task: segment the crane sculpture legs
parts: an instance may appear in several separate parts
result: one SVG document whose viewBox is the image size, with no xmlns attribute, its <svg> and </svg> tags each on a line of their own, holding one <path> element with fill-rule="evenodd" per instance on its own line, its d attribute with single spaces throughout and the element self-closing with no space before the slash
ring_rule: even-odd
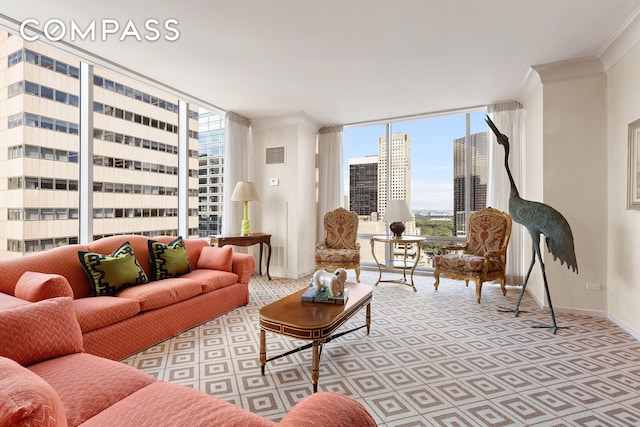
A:
<svg viewBox="0 0 640 427">
<path fill-rule="evenodd" d="M 533 256 L 521 290 L 516 306 L 513 308 L 499 307 L 499 311 L 504 312 L 514 312 L 516 317 L 521 312 L 519 308 L 524 293 L 537 256 L 540 264 L 544 283 L 546 296 L 550 311 L 552 320 L 552 324 L 548 324 L 535 321 L 532 327 L 537 328 L 547 328 L 552 329 L 554 335 L 556 334 L 558 327 L 556 321 L 549 290 L 546 276 L 545 267 L 541 257 L 539 239 L 537 239 L 537 243 L 534 238 L 533 247 Z"/>
</svg>

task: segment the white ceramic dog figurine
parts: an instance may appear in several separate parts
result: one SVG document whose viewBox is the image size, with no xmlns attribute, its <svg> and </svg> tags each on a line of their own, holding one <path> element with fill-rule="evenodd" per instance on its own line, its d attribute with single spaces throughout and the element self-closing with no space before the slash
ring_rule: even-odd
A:
<svg viewBox="0 0 640 427">
<path fill-rule="evenodd" d="M 329 292 L 331 296 L 335 296 L 343 294 L 344 290 L 344 285 L 346 281 L 347 275 L 347 271 L 343 268 L 338 268 L 334 273 L 334 278 L 331 282 L 329 288 Z"/>
<path fill-rule="evenodd" d="M 313 287 L 317 292 L 321 292 L 323 289 L 327 289 L 331 296 L 336 296 L 344 292 L 344 284 L 348 275 L 344 268 L 338 268 L 334 273 L 330 273 L 323 269 L 319 269 L 314 273 L 310 282 L 310 287 Z"/>
</svg>

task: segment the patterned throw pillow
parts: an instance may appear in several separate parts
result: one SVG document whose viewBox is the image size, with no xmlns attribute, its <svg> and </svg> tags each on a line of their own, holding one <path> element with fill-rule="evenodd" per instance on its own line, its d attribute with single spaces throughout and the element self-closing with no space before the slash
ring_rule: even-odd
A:
<svg viewBox="0 0 640 427">
<path fill-rule="evenodd" d="M 174 277 L 177 277 L 190 272 L 190 265 L 185 243 L 181 236 L 167 244 L 152 240 L 148 240 L 148 246 L 150 258 L 152 274 L 152 280 L 157 280 Z"/>
<path fill-rule="evenodd" d="M 125 242 L 110 255 L 106 255 L 90 252 L 78 251 L 79 259 L 90 279 L 92 287 L 92 296 L 111 296 L 115 294 L 126 287 L 133 286 L 149 282 L 148 278 L 136 258 L 132 247 L 129 242 Z"/>
<path fill-rule="evenodd" d="M 83 351 L 83 339 L 81 330 L 76 317 L 73 300 L 67 297 L 59 297 L 28 304 L 10 309 L 0 311 L 0 356 L 9 358 L 24 366 L 54 358 Z"/>
</svg>

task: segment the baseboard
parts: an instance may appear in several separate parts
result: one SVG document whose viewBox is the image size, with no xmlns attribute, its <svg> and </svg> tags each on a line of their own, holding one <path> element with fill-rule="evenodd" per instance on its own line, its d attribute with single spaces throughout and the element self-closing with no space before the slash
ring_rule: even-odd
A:
<svg viewBox="0 0 640 427">
<path fill-rule="evenodd" d="M 612 314 L 608 313 L 607 318 L 619 327 L 629 334 L 638 341 L 640 341 L 640 333 L 636 332 L 623 322 Z"/>
<path fill-rule="evenodd" d="M 559 313 L 581 315 L 597 318 L 606 318 L 610 315 L 607 312 L 595 310 L 578 309 L 574 308 L 564 307 L 554 307 L 554 312 Z M 527 290 L 526 289 L 527 294 L 531 297 L 541 310 L 550 311 L 544 302 L 544 301 L 539 300 L 536 296 Z"/>
</svg>

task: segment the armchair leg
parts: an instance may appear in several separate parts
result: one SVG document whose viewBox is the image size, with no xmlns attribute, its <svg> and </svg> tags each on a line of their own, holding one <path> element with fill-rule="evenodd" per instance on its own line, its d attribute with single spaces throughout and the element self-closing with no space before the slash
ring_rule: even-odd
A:
<svg viewBox="0 0 640 427">
<path fill-rule="evenodd" d="M 437 270 L 435 271 L 434 272 L 435 281 L 434 286 L 436 291 L 438 290 L 439 282 L 440 272 Z"/>
<path fill-rule="evenodd" d="M 360 283 L 360 267 L 356 267 L 355 269 L 356 275 L 356 282 L 359 283 Z"/>
<path fill-rule="evenodd" d="M 501 279 L 501 289 L 504 297 L 505 296 L 506 296 L 507 291 L 506 288 L 506 280 L 503 276 Z"/>
<path fill-rule="evenodd" d="M 476 292 L 477 302 L 480 303 L 481 299 L 482 286 L 483 284 L 481 280 L 477 279 L 475 280 L 476 284 Z"/>
</svg>

